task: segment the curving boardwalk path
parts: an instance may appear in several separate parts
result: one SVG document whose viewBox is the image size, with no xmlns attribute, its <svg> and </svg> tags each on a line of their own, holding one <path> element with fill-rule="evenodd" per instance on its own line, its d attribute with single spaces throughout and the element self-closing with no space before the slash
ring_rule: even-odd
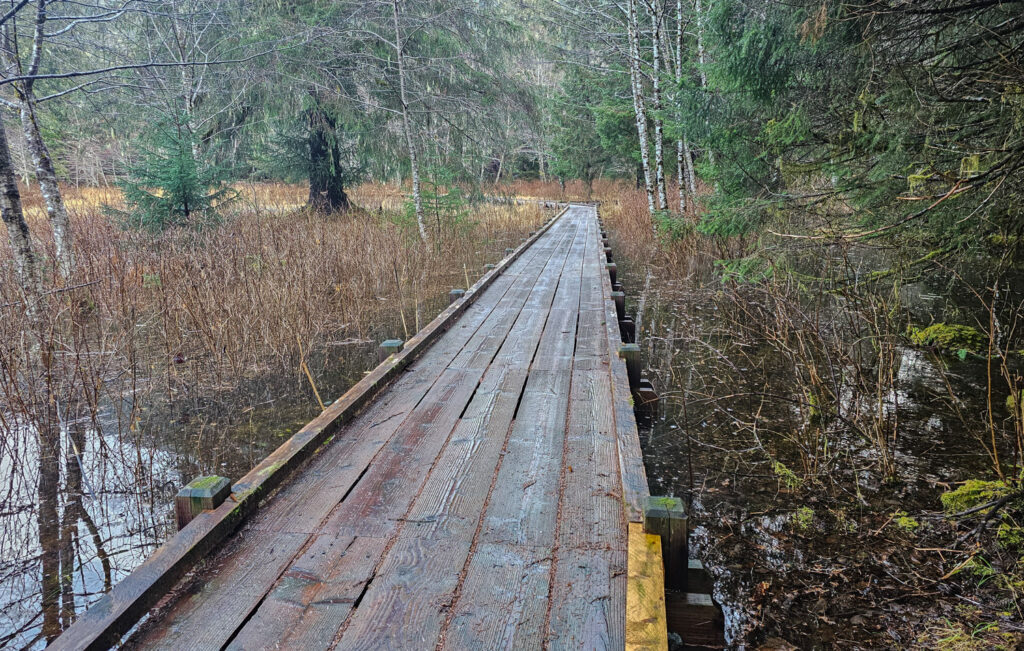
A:
<svg viewBox="0 0 1024 651">
<path fill-rule="evenodd" d="M 408 358 L 364 406 L 348 405 L 352 418 L 324 413 L 340 422 L 324 442 L 305 442 L 312 451 L 300 466 L 272 457 L 233 487 L 232 501 L 244 502 L 258 473 L 273 474 L 286 465 L 296 468 L 234 531 L 225 533 L 198 567 L 183 579 L 163 580 L 162 599 L 152 589 L 132 607 L 147 616 L 125 639 L 130 647 L 170 649 L 364 649 L 625 648 L 627 633 L 627 570 L 631 522 L 640 522 L 647 491 L 625 365 L 618 357 L 619 330 L 595 207 L 573 205 L 469 292 L 430 337 L 406 345 Z M 131 586 L 92 607 L 55 645 L 70 648 L 116 643 L 107 627 L 121 600 L 132 599 Z M 225 507 L 196 518 L 176 539 L 193 529 L 212 530 L 203 517 L 229 517 Z M 151 584 L 161 579 L 150 569 Z"/>
</svg>

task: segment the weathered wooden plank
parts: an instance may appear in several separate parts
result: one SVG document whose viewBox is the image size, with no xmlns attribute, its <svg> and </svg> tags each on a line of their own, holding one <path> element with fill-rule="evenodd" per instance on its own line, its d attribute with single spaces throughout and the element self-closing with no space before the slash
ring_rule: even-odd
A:
<svg viewBox="0 0 1024 651">
<path fill-rule="evenodd" d="M 543 311 L 537 309 L 524 309 L 487 371 L 472 402 L 461 420 L 407 519 L 418 530 L 417 535 L 427 532 L 431 535 L 472 535 L 483 509 L 491 482 L 528 374 L 528 368 L 544 329 Z M 549 281 L 535 284 L 531 298 L 536 297 L 535 304 L 551 301 L 557 282 Z M 553 258 L 542 277 L 547 278 L 556 274 L 563 264 Z"/>
<path fill-rule="evenodd" d="M 442 634 L 440 646 L 445 649 L 543 649 L 545 620 L 547 615 L 551 564 L 551 557 L 535 548 L 504 544 L 479 544 L 472 556 L 462 589 L 462 597 L 455 603 L 451 620 Z"/>
<path fill-rule="evenodd" d="M 251 649 L 266 648 L 269 642 L 281 640 L 281 648 L 326 648 L 332 641 L 337 629 L 333 622 L 344 618 L 364 589 L 386 544 L 384 539 L 320 536 L 314 539 L 306 562 L 291 565 L 258 609 L 260 617 L 251 621 L 241 633 L 230 642 L 228 649 Z M 301 635 L 283 641 L 278 619 L 292 616 L 292 612 L 310 610 L 316 615 L 308 618 L 310 624 Z M 339 561 L 327 563 L 322 561 L 329 555 Z"/>
<path fill-rule="evenodd" d="M 641 524 L 629 522 L 628 577 L 626 604 L 626 650 L 668 650 L 666 611 L 663 570 L 659 536 L 646 534 Z"/>
<path fill-rule="evenodd" d="M 626 568 L 626 536 L 618 466 L 618 451 L 612 407 L 612 395 L 606 359 L 608 354 L 602 312 L 598 309 L 580 309 L 576 337 L 559 511 L 558 542 L 553 551 L 554 558 L 548 631 L 548 647 L 554 649 L 621 649 L 625 641 L 625 611 L 623 602 L 614 598 L 623 596 Z M 603 297 L 596 263 L 598 249 L 595 224 L 591 221 L 581 284 L 580 303 L 592 306 Z"/>
<path fill-rule="evenodd" d="M 643 504 L 649 493 L 629 383 L 625 362 L 617 354 L 621 341 L 616 309 L 611 298 L 611 280 L 605 275 L 602 279 L 602 288 L 605 299 L 604 307 L 606 336 L 609 353 L 609 369 L 612 386 L 612 395 L 619 452 L 620 474 L 623 487 L 623 506 L 629 522 L 643 522 Z"/>
<path fill-rule="evenodd" d="M 275 536 L 273 544 L 260 546 L 245 554 L 229 554 L 224 562 L 212 567 L 214 580 L 208 583 L 194 582 L 187 593 L 179 597 L 179 601 L 201 604 L 202 611 L 209 614 L 207 620 L 223 620 L 226 627 L 194 627 L 187 622 L 156 628 L 146 638 L 145 647 L 153 649 L 172 649 L 185 651 L 218 648 L 229 639 L 232 631 L 230 624 L 244 619 L 262 600 L 265 593 L 261 590 L 224 589 L 224 581 L 216 580 L 223 576 L 232 576 L 231 585 L 268 585 L 277 580 L 290 564 L 295 554 L 307 540 L 306 534 L 281 533 Z M 231 543 L 238 543 L 237 537 Z"/>
<path fill-rule="evenodd" d="M 472 648 L 492 644 L 530 648 L 544 644 L 548 612 L 536 595 L 546 592 L 551 582 L 550 572 L 537 572 L 538 565 L 549 569 L 556 537 L 566 422 L 583 263 L 587 247 L 587 230 L 585 220 L 582 236 L 575 241 L 558 280 L 558 285 L 524 391 L 481 525 L 476 551 L 468 564 L 452 618 L 444 632 L 443 643 L 454 648 Z M 496 555 L 507 566 L 496 581 L 493 576 Z"/>
<path fill-rule="evenodd" d="M 494 494 L 499 497 L 490 502 L 480 540 L 489 543 L 506 543 L 549 546 L 553 544 L 556 524 L 571 372 L 571 354 L 575 344 L 575 324 L 578 312 L 578 291 L 586 242 L 585 234 L 574 242 L 558 282 L 552 310 L 545 326 L 521 401 L 518 414 L 507 447 L 507 451 L 494 486 Z M 560 362 L 568 355 L 569 364 Z M 576 304 L 564 301 L 575 298 Z"/>
<path fill-rule="evenodd" d="M 340 535 L 387 536 L 393 533 L 414 499 L 441 449 L 453 430 L 460 415 L 472 396 L 483 371 L 478 370 L 448 369 L 404 424 L 395 438 L 379 452 L 365 474 L 321 526 L 321 531 Z"/>
<path fill-rule="evenodd" d="M 450 602 L 444 599 L 423 599 L 424 594 L 451 594 L 457 586 L 461 569 L 461 561 L 468 555 L 471 541 L 461 539 L 420 537 L 400 538 L 388 553 L 373 583 L 339 641 L 339 647 L 350 650 L 431 648 L 435 645 Z"/>
<path fill-rule="evenodd" d="M 625 631 L 626 617 L 624 603 L 615 600 L 622 595 L 615 587 L 625 579 L 627 570 L 627 556 L 624 548 L 616 551 L 570 550 L 558 553 L 551 592 L 551 608 L 547 645 L 549 649 L 622 649 L 625 645 Z"/>
<path fill-rule="evenodd" d="M 485 505 L 486 499 L 527 374 L 524 368 L 497 366 L 489 370 L 466 414 L 460 422 L 406 519 L 406 534 L 422 536 L 472 538 Z"/>
<path fill-rule="evenodd" d="M 622 487 L 618 472 L 618 455 L 611 401 L 611 392 L 607 373 L 577 370 L 573 374 L 570 402 L 564 478 L 562 491 L 558 547 L 568 549 L 626 549 L 625 519 L 622 507 Z"/>
</svg>

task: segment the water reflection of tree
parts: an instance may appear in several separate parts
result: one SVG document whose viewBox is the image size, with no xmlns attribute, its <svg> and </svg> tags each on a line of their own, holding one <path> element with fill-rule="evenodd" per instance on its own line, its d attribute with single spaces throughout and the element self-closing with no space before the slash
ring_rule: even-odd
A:
<svg viewBox="0 0 1024 651">
<path fill-rule="evenodd" d="M 91 355 L 85 319 L 74 291 L 46 293 L 27 291 L 21 304 L 27 317 L 21 339 L 0 352 L 0 397 L 8 410 L 0 420 L 0 428 L 4 429 L 3 464 L 9 469 L 3 485 L 2 517 L 20 519 L 20 525 L 3 528 L 11 534 L 0 541 L 6 557 L 27 556 L 24 568 L 15 561 L 4 567 L 4 582 L 30 571 L 28 565 L 38 564 L 39 590 L 39 614 L 14 632 L 5 632 L 4 642 L 15 639 L 30 646 L 40 639 L 51 641 L 70 625 L 76 613 L 75 574 L 86 566 L 79 527 L 84 525 L 103 574 L 104 589 L 110 589 L 112 569 L 102 536 L 86 505 L 88 479 L 83 475 L 88 431 L 100 431 L 96 422 L 98 389 L 104 379 L 102 356 Z M 27 525 L 33 519 L 38 537 L 32 542 Z M 22 638 L 35 626 L 41 626 L 35 639 Z"/>
</svg>

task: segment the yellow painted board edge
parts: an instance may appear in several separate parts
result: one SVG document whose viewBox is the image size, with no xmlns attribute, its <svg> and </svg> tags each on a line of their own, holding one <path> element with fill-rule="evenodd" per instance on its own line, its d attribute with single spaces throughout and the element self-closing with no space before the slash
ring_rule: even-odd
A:
<svg viewBox="0 0 1024 651">
<path fill-rule="evenodd" d="M 664 582 L 664 569 L 660 536 L 645 533 L 642 523 L 629 522 L 628 527 L 628 547 L 626 621 L 626 650 L 652 650 L 667 651 L 668 645 L 666 608 Z"/>
</svg>

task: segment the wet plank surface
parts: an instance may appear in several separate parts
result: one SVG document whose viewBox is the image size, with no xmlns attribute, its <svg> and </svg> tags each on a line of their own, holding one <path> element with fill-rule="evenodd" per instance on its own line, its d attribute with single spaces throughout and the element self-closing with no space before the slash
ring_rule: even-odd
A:
<svg viewBox="0 0 1024 651">
<path fill-rule="evenodd" d="M 595 208 L 573 205 L 494 280 L 441 336 L 358 415 L 338 428 L 331 439 L 157 607 L 127 642 L 130 647 L 176 649 L 332 649 L 624 648 L 626 644 L 628 529 L 647 490 L 623 364 L 617 358 L 617 327 Z"/>
</svg>

